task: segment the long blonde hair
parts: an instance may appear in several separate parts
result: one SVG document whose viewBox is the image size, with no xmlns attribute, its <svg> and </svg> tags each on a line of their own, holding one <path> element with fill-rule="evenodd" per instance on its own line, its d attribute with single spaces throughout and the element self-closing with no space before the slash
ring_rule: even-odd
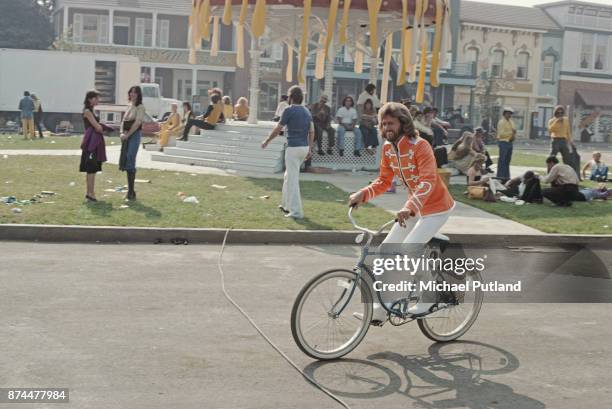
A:
<svg viewBox="0 0 612 409">
<path fill-rule="evenodd" d="M 413 119 L 408 109 L 403 104 L 395 102 L 388 102 L 380 108 L 378 117 L 379 127 L 381 134 L 384 132 L 382 124 L 383 117 L 390 116 L 399 120 L 401 127 L 401 134 L 409 136 L 411 138 L 415 138 L 417 134 L 413 121 Z"/>
</svg>

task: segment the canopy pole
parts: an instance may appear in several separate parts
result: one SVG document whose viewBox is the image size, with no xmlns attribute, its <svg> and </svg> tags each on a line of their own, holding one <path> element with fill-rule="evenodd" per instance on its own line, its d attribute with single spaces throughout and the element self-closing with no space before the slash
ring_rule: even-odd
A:
<svg viewBox="0 0 612 409">
<path fill-rule="evenodd" d="M 324 80 L 324 92 L 329 98 L 329 103 L 332 104 L 333 102 L 333 94 L 332 96 L 333 88 L 333 80 L 335 53 L 335 48 L 333 43 L 331 43 L 328 51 L 328 55 L 330 58 L 326 63 L 325 69 Z"/>
<path fill-rule="evenodd" d="M 250 74 L 250 85 L 249 108 L 249 114 L 247 122 L 250 124 L 258 124 L 258 95 L 260 91 L 259 89 L 260 71 L 260 59 L 261 51 L 259 45 L 259 41 L 256 37 L 251 37 L 251 48 L 249 51 L 251 61 Z"/>
<path fill-rule="evenodd" d="M 378 71 L 379 57 L 377 56 L 373 56 L 369 58 L 370 68 L 370 83 L 374 84 L 375 86 L 377 83 L 378 75 Z"/>
</svg>

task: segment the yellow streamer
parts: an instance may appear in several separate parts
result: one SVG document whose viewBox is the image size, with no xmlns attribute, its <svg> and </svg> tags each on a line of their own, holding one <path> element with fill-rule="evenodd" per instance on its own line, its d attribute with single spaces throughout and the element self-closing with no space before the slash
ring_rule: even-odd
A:
<svg viewBox="0 0 612 409">
<path fill-rule="evenodd" d="M 324 53 L 324 57 L 330 56 L 330 62 L 332 56 L 329 55 L 329 50 L 331 43 L 333 39 L 339 5 L 339 0 L 331 0 L 327 26 L 326 39 Z"/>
<path fill-rule="evenodd" d="M 351 0 L 345 0 L 344 3 L 343 14 L 339 31 L 339 45 L 345 45 L 347 40 L 347 31 L 349 15 L 350 10 Z"/>
<path fill-rule="evenodd" d="M 219 18 L 220 17 L 217 16 L 213 17 L 213 30 L 211 44 L 210 55 L 214 57 L 218 55 L 219 47 Z"/>
<path fill-rule="evenodd" d="M 239 22 L 236 33 L 237 47 L 236 65 L 241 68 L 244 68 L 244 52 L 245 54 L 244 45 L 244 27 L 248 10 L 248 0 L 243 0 L 242 2 L 239 19 Z"/>
<path fill-rule="evenodd" d="M 311 12 L 312 0 L 304 0 L 304 5 L 303 26 L 300 44 L 300 52 L 298 72 L 298 82 L 301 84 L 305 84 L 304 70 L 306 63 L 306 58 L 308 50 L 309 41 L 309 21 Z"/>
<path fill-rule="evenodd" d="M 204 0 L 200 9 L 200 13 L 201 37 L 202 38 L 208 41 L 210 40 L 210 21 L 211 15 L 210 4 L 210 0 Z"/>
<path fill-rule="evenodd" d="M 255 38 L 259 38 L 264 34 L 265 30 L 266 6 L 266 0 L 257 0 L 256 3 L 252 18 L 251 28 L 252 33 Z"/>
<path fill-rule="evenodd" d="M 424 25 L 424 16 L 427 9 L 428 0 L 423 0 L 423 4 L 420 17 L 421 25 L 421 59 L 419 76 L 418 87 L 417 85 L 416 103 L 421 104 L 424 100 L 425 82 L 427 74 L 427 57 L 428 39 L 423 27 Z"/>
<path fill-rule="evenodd" d="M 432 87 L 439 87 L 439 72 L 440 52 L 442 40 L 442 36 L 443 16 L 444 13 L 443 2 L 442 0 L 436 0 L 436 13 L 435 22 L 436 26 L 435 30 L 434 43 L 432 53 L 432 59 L 430 71 L 430 79 Z"/>
<path fill-rule="evenodd" d="M 293 51 L 292 47 L 287 44 L 287 55 L 288 55 L 287 60 L 286 75 L 285 73 L 286 78 L 286 82 L 293 82 Z"/>
<path fill-rule="evenodd" d="M 231 25 L 232 21 L 232 0 L 225 0 L 224 12 L 222 21 L 224 25 Z"/>
<path fill-rule="evenodd" d="M 392 54 L 392 50 L 393 34 L 391 33 L 386 36 L 384 59 L 383 72 L 381 87 L 381 95 L 380 102 L 384 104 L 387 102 L 388 96 L 388 89 L 390 73 L 391 58 Z"/>
<path fill-rule="evenodd" d="M 189 20 L 191 29 L 191 43 L 194 50 L 201 50 L 201 38 L 199 20 L 199 16 L 200 10 L 201 0 L 194 0 L 192 11 L 192 15 L 191 15 Z"/>
<path fill-rule="evenodd" d="M 406 37 L 408 21 L 408 7 L 407 0 L 402 0 L 402 13 L 401 30 L 400 34 L 401 38 L 401 43 L 400 48 L 401 52 L 400 57 L 401 55 L 400 71 L 397 80 L 397 85 L 401 86 L 405 83 L 405 79 L 407 70 L 406 45 Z"/>
<path fill-rule="evenodd" d="M 370 45 L 372 52 L 372 56 L 375 57 L 378 55 L 378 50 L 379 46 L 378 41 L 377 23 L 379 10 L 383 0 L 367 0 L 367 4 L 369 16 L 370 28 Z"/>
</svg>

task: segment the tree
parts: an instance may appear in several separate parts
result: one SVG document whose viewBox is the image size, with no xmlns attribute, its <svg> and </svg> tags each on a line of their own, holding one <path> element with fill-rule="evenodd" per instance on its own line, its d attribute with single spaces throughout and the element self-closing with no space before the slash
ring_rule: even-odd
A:
<svg viewBox="0 0 612 409">
<path fill-rule="evenodd" d="M 0 2 L 0 48 L 44 49 L 48 49 L 53 41 L 53 28 L 50 17 L 54 5 L 54 1 L 41 0 L 22 0 L 14 0 L 8 1 L 4 0 Z"/>
</svg>

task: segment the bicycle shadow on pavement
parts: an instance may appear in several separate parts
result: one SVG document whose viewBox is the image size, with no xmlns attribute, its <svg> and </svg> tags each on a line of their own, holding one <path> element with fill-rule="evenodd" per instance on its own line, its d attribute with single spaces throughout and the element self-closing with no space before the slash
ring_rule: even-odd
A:
<svg viewBox="0 0 612 409">
<path fill-rule="evenodd" d="M 353 359 L 342 359 L 335 361 L 317 361 L 307 366 L 304 371 L 331 392 L 343 398 L 362 399 L 380 399 L 395 394 L 401 405 L 411 404 L 415 407 L 438 409 L 462 408 L 481 409 L 542 409 L 546 407 L 544 403 L 528 396 L 515 392 L 511 386 L 492 380 L 495 376 L 515 371 L 520 366 L 517 357 L 502 348 L 482 343 L 470 341 L 460 341 L 449 343 L 436 343 L 429 346 L 428 354 L 414 355 L 404 355 L 389 351 L 368 355 L 367 360 Z"/>
</svg>

